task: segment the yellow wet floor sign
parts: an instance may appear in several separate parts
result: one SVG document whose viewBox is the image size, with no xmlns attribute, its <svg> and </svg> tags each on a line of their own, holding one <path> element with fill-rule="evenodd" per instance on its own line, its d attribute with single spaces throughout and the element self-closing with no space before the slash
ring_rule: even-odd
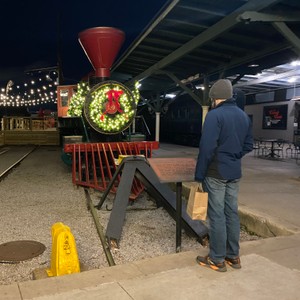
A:
<svg viewBox="0 0 300 300">
<path fill-rule="evenodd" d="M 80 265 L 77 252 L 75 240 L 73 235 L 71 232 L 69 227 L 60 222 L 57 222 L 52 227 L 52 241 L 51 264 L 51 268 L 46 270 L 49 277 L 58 276 L 75 273 L 80 273 Z"/>
</svg>

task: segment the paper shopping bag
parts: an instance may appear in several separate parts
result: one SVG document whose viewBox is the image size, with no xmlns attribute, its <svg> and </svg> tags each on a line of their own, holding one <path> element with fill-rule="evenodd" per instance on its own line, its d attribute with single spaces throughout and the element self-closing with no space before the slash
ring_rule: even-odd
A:
<svg viewBox="0 0 300 300">
<path fill-rule="evenodd" d="M 207 215 L 208 199 L 208 193 L 204 192 L 203 191 L 198 184 L 195 185 L 191 186 L 190 191 L 187 207 L 187 213 L 193 221 L 194 220 L 206 220 Z"/>
</svg>

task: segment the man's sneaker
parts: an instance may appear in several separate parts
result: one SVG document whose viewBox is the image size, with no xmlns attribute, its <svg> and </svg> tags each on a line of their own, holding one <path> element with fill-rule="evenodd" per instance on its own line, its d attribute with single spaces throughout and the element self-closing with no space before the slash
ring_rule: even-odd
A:
<svg viewBox="0 0 300 300">
<path fill-rule="evenodd" d="M 215 263 L 211 260 L 209 256 L 201 257 L 203 256 L 197 256 L 196 260 L 199 265 L 208 267 L 216 271 L 221 272 L 226 272 L 227 270 L 225 262 L 219 263 Z"/>
<path fill-rule="evenodd" d="M 225 260 L 228 265 L 235 269 L 241 269 L 241 264 L 240 259 L 239 257 L 235 258 L 231 258 L 225 257 Z"/>
</svg>

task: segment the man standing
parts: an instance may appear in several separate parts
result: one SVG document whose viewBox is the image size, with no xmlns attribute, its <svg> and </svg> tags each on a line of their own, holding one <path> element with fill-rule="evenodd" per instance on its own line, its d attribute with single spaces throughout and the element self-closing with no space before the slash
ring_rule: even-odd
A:
<svg viewBox="0 0 300 300">
<path fill-rule="evenodd" d="M 199 149 L 199 153 L 195 173 L 195 181 L 202 183 L 204 191 L 208 193 L 209 246 L 209 255 L 204 257 L 198 256 L 196 259 L 197 263 L 217 271 L 224 272 L 227 270 L 225 261 L 232 267 L 237 269 L 241 268 L 239 253 L 240 223 L 238 213 L 238 199 L 239 181 L 242 175 L 241 168 L 241 158 L 247 153 L 252 151 L 253 146 L 252 127 L 251 122 L 247 114 L 237 106 L 235 100 L 231 98 L 233 95 L 231 82 L 226 79 L 219 79 L 210 89 L 209 96 L 212 101 L 212 109 L 207 113 L 202 132 Z"/>
</svg>

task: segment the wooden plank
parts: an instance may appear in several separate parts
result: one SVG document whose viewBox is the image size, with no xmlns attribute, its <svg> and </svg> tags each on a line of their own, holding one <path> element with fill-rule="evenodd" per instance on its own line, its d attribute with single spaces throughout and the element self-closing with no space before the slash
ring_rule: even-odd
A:
<svg viewBox="0 0 300 300">
<path fill-rule="evenodd" d="M 150 165 L 158 177 L 160 181 L 164 183 L 181 182 L 190 182 L 195 181 L 194 177 L 196 164 L 196 159 L 192 158 L 176 157 L 178 158 L 149 158 L 148 161 Z"/>
<path fill-rule="evenodd" d="M 7 145 L 24 145 L 28 144 L 39 145 L 59 145 L 59 132 L 57 131 L 52 131 L 48 130 L 50 131 L 4 131 L 4 144 Z"/>
</svg>

